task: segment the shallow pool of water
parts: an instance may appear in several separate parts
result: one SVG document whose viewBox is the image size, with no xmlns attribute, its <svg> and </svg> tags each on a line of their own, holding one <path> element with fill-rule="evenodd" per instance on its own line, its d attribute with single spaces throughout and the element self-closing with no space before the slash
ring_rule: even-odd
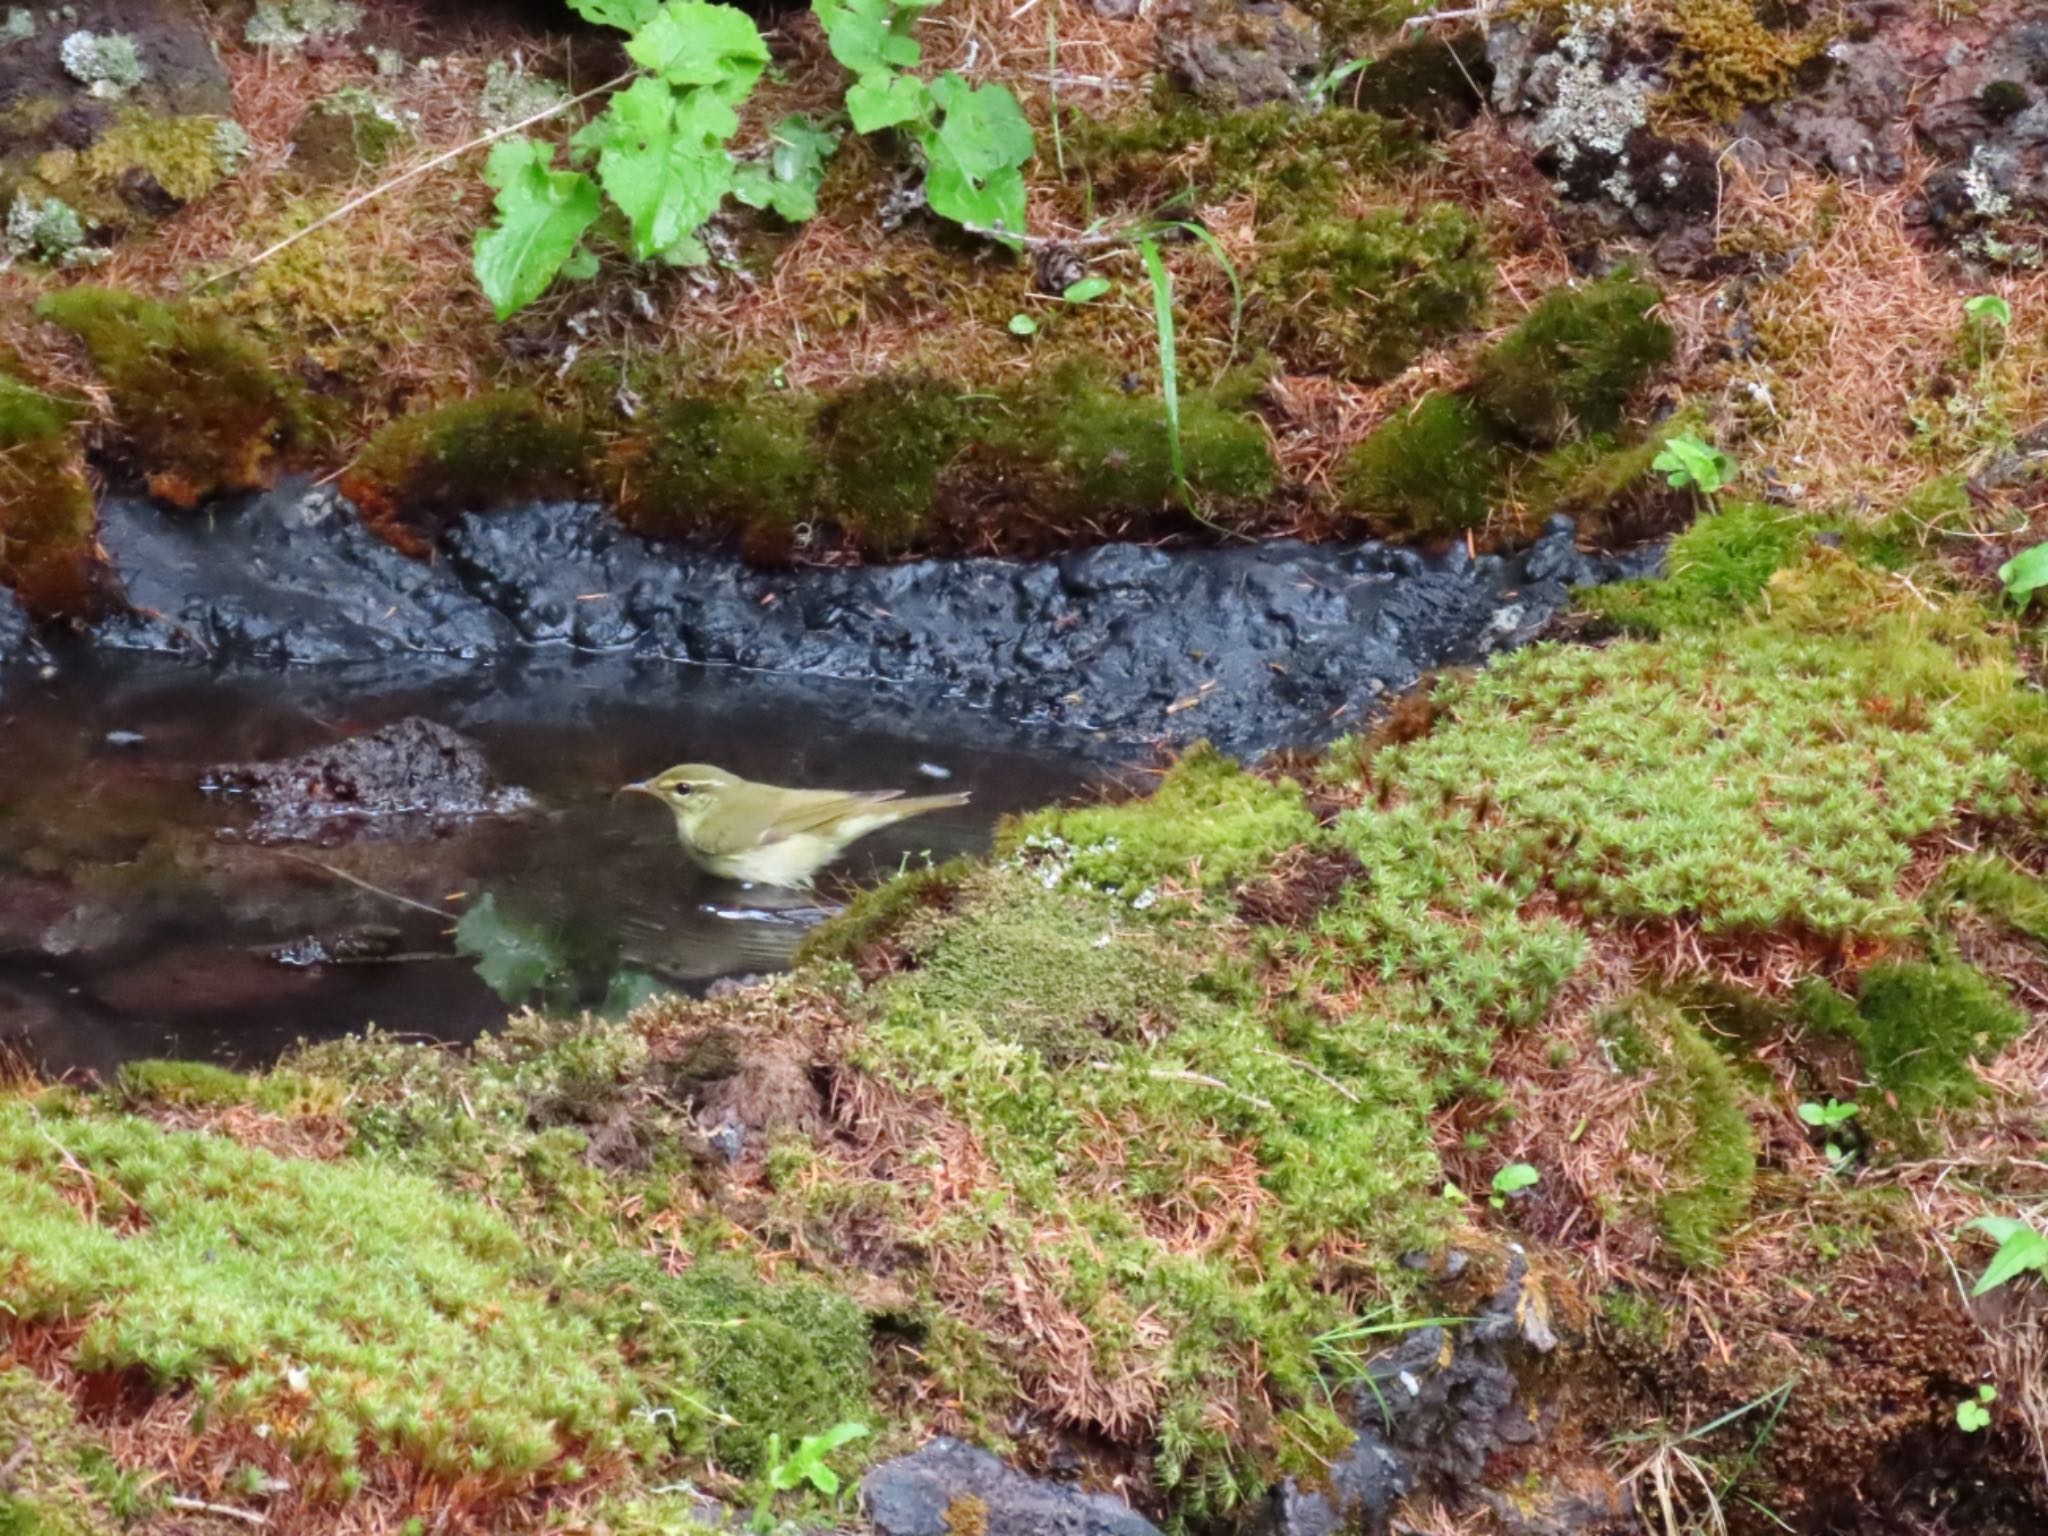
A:
<svg viewBox="0 0 2048 1536">
<path fill-rule="evenodd" d="M 663 808 L 615 788 L 677 761 L 713 761 L 749 777 L 800 785 L 971 791 L 973 802 L 866 838 L 821 884 L 822 902 L 909 862 L 983 849 L 998 815 L 1077 792 L 1103 776 L 1100 760 L 911 695 L 807 682 L 803 687 L 673 665 L 556 655 L 497 669 L 438 672 L 431 665 L 230 675 L 162 662 L 85 659 L 0 680 L 0 1038 L 48 1071 L 109 1071 L 124 1060 L 156 1054 L 258 1063 L 294 1042 L 367 1028 L 461 1041 L 503 1020 L 508 1004 L 483 978 L 545 977 L 526 994 L 565 1006 L 614 1004 L 646 985 L 686 988 L 782 966 L 819 915 L 819 901 L 712 881 L 685 863 Z M 222 761 L 284 758 L 413 714 L 450 726 L 480 743 L 499 782 L 531 791 L 535 808 L 406 842 L 365 832 L 327 845 L 260 846 L 239 836 L 253 814 L 244 803 L 200 788 L 205 769 Z M 488 902 L 488 918 L 455 925 Z"/>
</svg>

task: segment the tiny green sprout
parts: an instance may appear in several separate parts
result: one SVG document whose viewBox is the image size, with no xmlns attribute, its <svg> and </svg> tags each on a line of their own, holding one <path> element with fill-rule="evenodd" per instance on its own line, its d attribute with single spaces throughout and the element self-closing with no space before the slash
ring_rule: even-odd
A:
<svg viewBox="0 0 2048 1536">
<path fill-rule="evenodd" d="M 1966 1433 L 1976 1433 L 1987 1427 L 1991 1420 L 1989 1405 L 1996 1400 L 1998 1395 L 1995 1386 L 1985 1384 L 1978 1386 L 1976 1397 L 1962 1399 L 1956 1404 L 1955 1419 L 1959 1428 Z"/>
<path fill-rule="evenodd" d="M 783 1458 L 781 1435 L 773 1432 L 768 1436 L 766 1485 L 752 1521 L 755 1529 L 765 1531 L 772 1527 L 770 1508 L 774 1493 L 793 1490 L 807 1483 L 826 1498 L 837 1496 L 842 1486 L 841 1476 L 826 1463 L 830 1454 L 846 1444 L 869 1435 L 868 1427 L 858 1422 L 842 1421 L 823 1433 L 804 1436 L 787 1458 Z"/>
<path fill-rule="evenodd" d="M 1526 1163 L 1511 1163 L 1501 1168 L 1492 1179 L 1492 1194 L 1488 1203 L 1496 1210 L 1504 1208 L 1508 1198 L 1523 1192 L 1536 1185 L 1540 1179 L 1540 1173 L 1533 1165 Z"/>
<path fill-rule="evenodd" d="M 1825 1105 L 1811 1101 L 1802 1103 L 1798 1109 L 1799 1118 L 1809 1126 L 1817 1128 L 1830 1128 L 1844 1123 L 1859 1113 L 1859 1106 L 1853 1102 L 1843 1103 L 1830 1097 Z"/>
<path fill-rule="evenodd" d="M 1994 325 L 2002 329 L 2010 327 L 2013 317 L 2010 305 L 2004 298 L 1994 294 L 1980 294 L 1971 297 L 1964 302 L 1963 309 L 1968 320 L 1981 325 Z"/>
<path fill-rule="evenodd" d="M 1089 276 L 1078 280 L 1065 288 L 1061 296 L 1064 302 L 1076 305 L 1086 304 L 1104 296 L 1112 290 L 1112 284 L 1109 279 L 1099 276 Z"/>
<path fill-rule="evenodd" d="M 2048 584 L 2048 543 L 2041 543 L 2021 552 L 1998 568 L 1998 575 L 2008 597 L 2023 610 L 2028 607 L 2035 592 Z"/>
<path fill-rule="evenodd" d="M 1681 433 L 1670 438 L 1651 464 L 1654 469 L 1666 474 L 1668 485 L 1678 489 L 1691 489 L 1703 497 L 1712 498 L 1733 479 L 1735 465 L 1729 457 L 1694 433 Z"/>
<path fill-rule="evenodd" d="M 1037 320 L 1028 314 L 1020 312 L 1013 315 L 1008 322 L 1007 328 L 1011 334 L 1021 337 L 1029 337 L 1035 335 L 1039 328 Z"/>
<path fill-rule="evenodd" d="M 2007 1217 L 1985 1216 L 1974 1219 L 1969 1226 L 1986 1234 L 2000 1244 L 1992 1260 L 1972 1290 L 1972 1296 L 1982 1296 L 2028 1272 L 2048 1273 L 2048 1237 L 2026 1222 Z"/>
</svg>

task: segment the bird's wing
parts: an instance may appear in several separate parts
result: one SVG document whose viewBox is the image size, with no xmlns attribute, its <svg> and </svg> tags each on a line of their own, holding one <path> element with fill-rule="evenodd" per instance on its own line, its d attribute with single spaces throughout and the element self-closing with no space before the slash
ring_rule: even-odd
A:
<svg viewBox="0 0 2048 1536">
<path fill-rule="evenodd" d="M 701 852 L 715 856 L 731 855 L 826 827 L 855 811 L 898 798 L 901 790 L 854 792 L 824 790 L 795 792 L 742 789 L 726 792 L 730 811 L 715 832 L 702 832 L 694 839 Z"/>
</svg>

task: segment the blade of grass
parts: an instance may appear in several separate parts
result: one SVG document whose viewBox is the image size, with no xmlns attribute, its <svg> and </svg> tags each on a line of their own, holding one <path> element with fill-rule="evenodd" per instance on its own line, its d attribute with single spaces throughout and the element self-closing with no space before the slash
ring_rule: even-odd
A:
<svg viewBox="0 0 2048 1536">
<path fill-rule="evenodd" d="M 1192 509 L 1193 499 L 1186 475 L 1180 426 L 1177 358 L 1171 282 L 1156 241 L 1148 235 L 1137 241 L 1152 290 L 1154 314 L 1168 434 L 1171 471 L 1183 504 Z"/>
</svg>

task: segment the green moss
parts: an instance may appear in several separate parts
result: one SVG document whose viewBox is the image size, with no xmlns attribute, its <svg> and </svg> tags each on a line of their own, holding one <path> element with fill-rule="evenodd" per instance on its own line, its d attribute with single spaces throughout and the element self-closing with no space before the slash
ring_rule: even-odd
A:
<svg viewBox="0 0 2048 1536">
<path fill-rule="evenodd" d="M 746 536 L 751 544 L 790 547 L 798 528 L 815 511 L 820 473 L 810 433 L 815 406 L 806 398 L 782 394 L 750 397 L 688 397 L 672 401 L 658 413 L 646 438 L 631 445 L 622 455 L 617 478 L 621 515 L 637 531 L 658 536 Z"/>
<path fill-rule="evenodd" d="M 939 474 L 973 433 L 976 416 L 957 387 L 928 377 L 883 376 L 867 380 L 836 394 L 824 404 L 819 421 L 826 478 L 822 491 L 827 505 L 857 533 L 865 547 L 879 554 L 909 549 L 934 520 Z"/>
<path fill-rule="evenodd" d="M 1517 476 L 1516 487 L 1534 515 L 1566 514 L 1578 523 L 1580 536 L 1604 548 L 1623 547 L 1667 535 L 1693 521 L 1697 505 L 1691 493 L 1669 486 L 1666 475 L 1653 467 L 1670 436 L 1689 428 L 1686 423 L 1673 418 L 1639 441 L 1618 441 L 1608 434 L 1569 442 L 1550 451 Z"/>
<path fill-rule="evenodd" d="M 1303 225 L 1277 238 L 1251 274 L 1251 288 L 1275 349 L 1299 370 L 1332 372 L 1363 381 L 1391 377 L 1425 350 L 1475 323 L 1491 289 L 1492 270 L 1479 227 L 1465 211 L 1448 204 L 1430 204 L 1418 210 L 1382 208 L 1357 219 L 1328 219 Z"/>
<path fill-rule="evenodd" d="M 1618 1288 L 1605 1292 L 1600 1298 L 1600 1319 L 1608 1334 L 1637 1350 L 1660 1351 L 1666 1348 L 1672 1331 L 1673 1317 L 1659 1302 L 1637 1290 Z"/>
<path fill-rule="evenodd" d="M 1434 392 L 1378 427 L 1348 455 L 1340 474 L 1339 499 L 1345 510 L 1398 532 L 1438 536 L 1483 525 L 1503 490 L 1503 456 L 1484 423 L 1463 397 Z"/>
<path fill-rule="evenodd" d="M 1478 364 L 1473 401 L 1500 428 L 1534 445 L 1551 445 L 1571 433 L 1613 432 L 1621 425 L 1623 407 L 1656 368 L 1668 363 L 1674 352 L 1672 329 L 1652 312 L 1662 298 L 1655 288 L 1621 272 L 1585 285 L 1554 287 L 1506 338 L 1487 351 Z"/>
<path fill-rule="evenodd" d="M 1422 817 L 1413 839 L 1464 839 L 1461 854 L 1498 873 L 1504 900 L 1524 902 L 1546 887 L 1583 912 L 1622 919 L 1695 922 L 1708 932 L 1907 933 L 1916 911 L 1899 887 L 1919 840 L 1970 815 L 2015 811 L 2024 781 L 2010 752 L 2043 729 L 2042 708 L 2020 687 L 2008 657 L 1960 655 L 1948 638 L 1929 638 L 1927 613 L 1897 609 L 1867 620 L 1861 633 L 1840 606 L 1811 616 L 1797 611 L 1799 588 L 1787 585 L 1776 621 L 1587 650 L 1537 648 L 1438 690 L 1439 723 L 1423 740 L 1380 749 L 1371 766 L 1396 808 L 1363 820 L 1376 834 L 1358 845 L 1362 862 L 1379 873 L 1411 854 L 1386 846 L 1388 818 Z"/>
<path fill-rule="evenodd" d="M 14 589 L 29 612 L 43 618 L 90 617 L 101 589 L 94 503 L 84 475 L 75 425 L 82 412 L 67 402 L 0 375 L 0 582 Z"/>
<path fill-rule="evenodd" d="M 106 288 L 80 285 L 46 295 L 36 313 L 80 337 L 107 388 L 116 419 L 154 496 L 186 509 L 217 495 L 260 489 L 272 482 L 278 448 L 292 438 L 298 415 L 294 393 L 256 346 L 228 323 L 191 304 L 168 305 Z"/>
<path fill-rule="evenodd" d="M 842 1421 L 871 1421 L 869 1320 L 855 1302 L 815 1281 L 787 1274 L 765 1280 L 737 1257 L 706 1258 L 681 1275 L 669 1275 L 650 1259 L 624 1255 L 604 1261 L 579 1276 L 571 1300 L 592 1312 L 627 1344 L 676 1419 L 670 1436 L 694 1454 L 710 1454 L 725 1470 L 744 1478 L 767 1472 L 768 1437 L 779 1434 L 784 1448 Z"/>
<path fill-rule="evenodd" d="M 378 430 L 343 477 L 342 486 L 373 527 L 406 552 L 423 555 L 431 549 L 441 526 L 460 512 L 490 510 L 516 501 L 573 498 L 590 492 L 598 450 L 595 437 L 579 415 L 556 411 L 529 390 L 499 390 L 403 417 Z"/>
<path fill-rule="evenodd" d="M 620 1360 L 590 1329 L 559 1312 L 523 1277 L 528 1247 L 485 1207 L 380 1166 L 285 1160 L 217 1138 L 169 1133 L 130 1117 L 49 1115 L 19 1101 L 0 1103 L 0 1196 L 11 1213 L 0 1238 L 11 1316 L 17 1324 L 66 1319 L 69 1363 L 83 1372 L 136 1369 L 161 1388 L 187 1388 L 212 1412 L 249 1425 L 267 1424 L 313 1479 L 346 1494 L 366 1456 L 393 1456 L 429 1477 L 504 1488 L 561 1478 L 571 1456 L 615 1452 L 626 1443 L 633 1393 Z M 78 1177 L 89 1181 L 95 1198 L 81 1205 L 62 1193 Z"/>
<path fill-rule="evenodd" d="M 1759 599 L 1772 576 L 1809 544 L 1817 526 L 1811 517 L 1766 504 L 1737 502 L 1701 518 L 1674 540 L 1664 562 L 1666 575 L 1659 579 L 1621 583 L 1584 593 L 1581 605 L 1631 629 L 1649 635 L 1712 627 L 1735 618 Z"/>
<path fill-rule="evenodd" d="M 1681 109 L 1730 121 L 1749 105 L 1771 101 L 1790 93 L 1809 64 L 1818 58 L 1832 36 L 1828 28 L 1819 24 L 1796 32 L 1765 25 L 1756 0 L 1694 0 L 1672 11 L 1678 43 L 1669 67 L 1668 98 Z"/>
<path fill-rule="evenodd" d="M 1178 91 L 1164 89 L 1153 110 L 1125 119 L 1080 118 L 1065 132 L 1074 173 L 1113 197 L 1151 190 L 1163 198 L 1183 195 L 1199 206 L 1219 202 L 1246 191 L 1258 191 L 1263 219 L 1326 204 L 1346 188 L 1372 182 L 1419 163 L 1426 151 L 1422 140 L 1412 130 L 1373 114 L 1338 105 L 1311 112 L 1284 101 L 1215 114 Z"/>
<path fill-rule="evenodd" d="M 116 187 L 124 177 L 140 172 L 181 204 L 205 198 L 229 172 L 218 149 L 222 119 L 214 116 L 163 117 L 136 108 L 125 108 L 82 156 L 83 170 L 102 187 Z"/>
<path fill-rule="evenodd" d="M 1731 1064 L 1677 1008 L 1662 1000 L 1639 998 L 1628 1008 L 1643 1059 L 1640 1068 L 1654 1074 L 1646 1115 L 1634 1137 L 1638 1147 L 1660 1165 L 1655 1202 L 1661 1233 L 1676 1258 L 1690 1267 L 1718 1263 L 1725 1239 L 1748 1214 L 1756 1176 L 1756 1140 L 1743 1107 L 1740 1087 Z"/>
<path fill-rule="evenodd" d="M 1043 870 L 1057 865 L 1060 882 L 1075 883 L 1130 903 L 1170 882 L 1187 891 L 1218 891 L 1254 878 L 1283 853 L 1315 840 L 1318 828 L 1297 784 L 1254 775 L 1203 743 L 1185 753 L 1146 798 L 1112 806 L 1086 806 L 1042 812 L 1007 825 L 1000 840 L 1000 850 Z"/>
<path fill-rule="evenodd" d="M 71 1405 L 58 1391 L 20 1367 L 0 1368 L 0 1442 L 9 1446 L 9 1473 L 0 1496 L 0 1536 L 108 1536 L 151 1511 L 151 1501 L 139 1494 L 134 1477 L 120 1474 L 103 1447 L 76 1419 Z"/>
<path fill-rule="evenodd" d="M 202 1061 L 147 1059 L 124 1063 L 116 1076 L 115 1095 L 129 1108 L 159 1105 L 180 1108 L 249 1106 L 281 1114 L 302 1113 L 337 1107 L 339 1096 L 333 1089 L 291 1071 L 277 1070 L 255 1078 Z"/>
<path fill-rule="evenodd" d="M 1938 1111 L 1976 1103 L 1984 1092 L 1973 1065 L 1993 1058 L 2024 1031 L 2027 1022 L 2000 984 L 1960 960 L 1938 959 L 1929 963 L 1908 962 L 1875 967 L 1860 976 L 1853 1010 L 1818 982 L 1801 997 L 1806 1015 L 1817 1028 L 1850 1036 L 1862 1050 L 1865 1072 L 1883 1091 L 1885 1103 L 1866 1107 L 1866 1120 L 1879 1132 L 1914 1150 L 1928 1147 L 1927 1121 Z"/>
<path fill-rule="evenodd" d="M 1960 901 L 2020 934 L 2048 944 L 2048 883 L 2003 857 L 1985 852 L 1959 858 L 1952 863 L 1931 895 L 1933 902 Z"/>
<path fill-rule="evenodd" d="M 899 935 L 915 964 L 895 995 L 899 1005 L 938 1017 L 970 1017 L 986 1038 L 1023 1047 L 1056 1066 L 1082 1062 L 1109 1041 L 1141 1039 L 1149 1020 L 1170 1019 L 1183 1024 L 1199 1007 L 1193 988 L 1195 968 L 1171 946 L 1135 930 L 1118 943 L 1102 944 L 1103 922 L 1095 903 L 1076 902 L 1057 889 L 1011 875 L 979 879 L 963 889 L 957 915 L 950 920 L 907 924 Z"/>
<path fill-rule="evenodd" d="M 880 885 L 859 891 L 844 909 L 809 932 L 798 950 L 797 966 L 859 961 L 878 944 L 892 937 L 912 915 L 929 908 L 949 906 L 962 882 L 974 865 L 962 858 L 938 865 L 908 870 Z"/>
<path fill-rule="evenodd" d="M 1163 405 L 1156 393 L 1122 389 L 1091 365 L 1059 368 L 1043 388 L 1033 388 L 1013 410 L 1009 427 L 998 425 L 989 437 L 1020 455 L 1027 476 L 1049 471 L 1041 493 L 1061 527 L 1079 531 L 1107 516 L 1154 517 L 1178 499 Z M 1212 390 L 1185 390 L 1180 399 L 1183 463 L 1190 489 L 1212 516 L 1257 504 L 1272 492 L 1276 470 L 1265 428 L 1235 399 Z"/>
<path fill-rule="evenodd" d="M 368 90 L 356 85 L 334 91 L 316 101 L 303 115 L 292 136 L 294 167 L 315 180 L 341 180 L 380 167 L 409 135 L 393 110 Z"/>
</svg>

